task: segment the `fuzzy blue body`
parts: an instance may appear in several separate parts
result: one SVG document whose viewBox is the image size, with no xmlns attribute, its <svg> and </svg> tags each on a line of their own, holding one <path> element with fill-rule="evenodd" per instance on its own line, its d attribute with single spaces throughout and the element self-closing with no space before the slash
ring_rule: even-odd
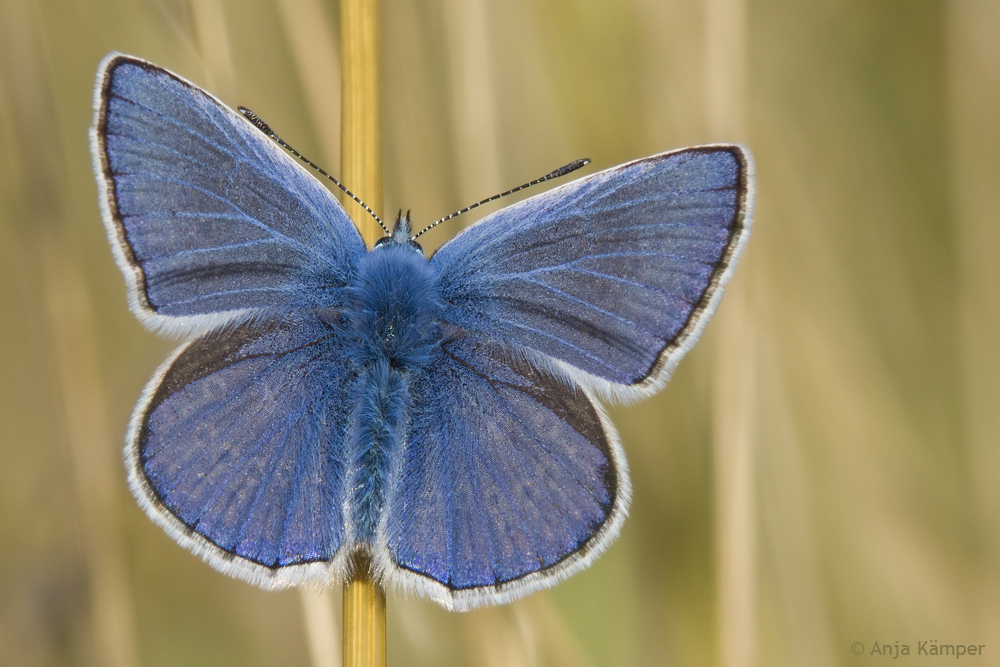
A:
<svg viewBox="0 0 1000 667">
<path fill-rule="evenodd" d="M 354 534 L 357 542 L 372 545 L 382 512 L 389 483 L 390 464 L 398 454 L 411 403 L 410 387 L 423 373 L 442 337 L 436 275 L 420 251 L 407 244 L 386 243 L 363 256 L 358 268 L 357 283 L 350 288 L 354 301 L 344 314 L 351 334 L 346 355 L 355 378 L 347 394 L 353 397 L 348 433 L 344 439 L 350 443 L 349 459 L 354 463 L 351 480 Z"/>
<path fill-rule="evenodd" d="M 125 450 L 130 486 L 143 509 L 175 539 L 223 571 L 268 588 L 342 581 L 356 552 L 366 553 L 377 578 L 430 596 L 451 610 L 506 601 L 547 586 L 585 567 L 613 541 L 625 517 L 630 488 L 623 452 L 593 395 L 634 400 L 658 389 L 703 328 L 749 232 L 750 158 L 739 146 L 708 146 L 665 153 L 600 172 L 497 211 L 460 234 L 427 260 L 411 240 L 408 220 L 401 218 L 391 236 L 369 251 L 336 198 L 255 126 L 188 81 L 140 59 L 112 54 L 101 65 L 92 143 L 107 233 L 129 286 L 130 306 L 146 326 L 188 339 L 156 372 L 135 409 Z"/>
</svg>

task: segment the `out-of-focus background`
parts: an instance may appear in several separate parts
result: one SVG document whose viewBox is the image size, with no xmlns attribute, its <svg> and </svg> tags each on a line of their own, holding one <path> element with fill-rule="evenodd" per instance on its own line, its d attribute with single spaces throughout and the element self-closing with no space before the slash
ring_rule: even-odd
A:
<svg viewBox="0 0 1000 667">
<path fill-rule="evenodd" d="M 1000 665 L 1000 261 L 1000 4 L 994 0 L 620 0 L 383 0 L 385 212 L 409 208 L 421 223 L 588 155 L 595 170 L 683 145 L 736 140 L 752 148 L 757 168 L 757 204 L 751 241 L 715 320 L 664 391 L 644 403 L 611 409 L 631 464 L 635 501 L 620 538 L 594 566 L 557 587 L 504 607 L 452 615 L 423 600 L 389 598 L 389 661 L 397 665 L 716 665 L 723 667 L 877 664 L 873 644 L 910 647 L 894 664 L 955 664 L 918 654 L 919 642 L 985 645 L 984 656 L 964 656 L 961 665 Z M 176 545 L 138 510 L 127 489 L 120 453 L 132 406 L 151 373 L 176 343 L 145 332 L 127 309 L 124 284 L 104 237 L 88 146 L 96 66 L 109 50 L 139 54 L 205 87 L 229 104 L 253 107 L 284 139 L 337 175 L 339 164 L 338 4 L 332 0 L 0 0 L 0 619 L 0 665 L 312 665 L 337 642 L 338 594 L 265 593 L 219 574 Z M 429 234 L 432 249 L 475 215 Z"/>
</svg>

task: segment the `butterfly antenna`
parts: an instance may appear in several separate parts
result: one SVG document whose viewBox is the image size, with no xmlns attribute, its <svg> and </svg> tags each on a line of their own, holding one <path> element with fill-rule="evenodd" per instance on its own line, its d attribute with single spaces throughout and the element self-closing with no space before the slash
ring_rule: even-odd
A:
<svg viewBox="0 0 1000 667">
<path fill-rule="evenodd" d="M 432 223 L 413 236 L 410 240 L 414 240 L 418 237 L 439 224 L 480 206 L 524 189 L 549 180 L 563 176 L 584 166 L 590 163 L 590 158 L 586 158 L 576 160 L 555 170 L 544 176 L 504 192 L 500 193 L 478 202 L 446 216 Z"/>
<path fill-rule="evenodd" d="M 305 157 L 275 134 L 263 120 L 248 108 L 240 106 L 239 111 L 262 132 L 308 165 L 333 182 L 345 193 L 364 208 L 378 223 L 386 233 L 391 235 L 390 231 L 379 217 L 372 209 L 337 180 L 320 167 Z"/>
</svg>

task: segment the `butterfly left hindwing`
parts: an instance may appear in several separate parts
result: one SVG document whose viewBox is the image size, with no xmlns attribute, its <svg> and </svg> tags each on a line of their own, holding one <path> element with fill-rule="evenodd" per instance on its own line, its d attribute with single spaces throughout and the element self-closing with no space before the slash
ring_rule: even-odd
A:
<svg viewBox="0 0 1000 667">
<path fill-rule="evenodd" d="M 348 493 L 345 432 L 349 408 L 350 375 L 344 363 L 345 331 L 317 316 L 304 315 L 264 321 L 250 321 L 204 334 L 178 350 L 152 379 L 133 417 L 126 454 L 130 485 L 145 510 L 178 541 L 197 552 L 217 568 L 268 588 L 308 581 L 333 583 L 336 573 L 344 571 L 342 546 L 349 541 L 343 511 Z"/>
</svg>

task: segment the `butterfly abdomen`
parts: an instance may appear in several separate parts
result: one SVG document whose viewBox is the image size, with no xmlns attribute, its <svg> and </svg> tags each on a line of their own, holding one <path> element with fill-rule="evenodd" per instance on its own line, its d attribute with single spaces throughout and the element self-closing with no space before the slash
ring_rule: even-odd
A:
<svg viewBox="0 0 1000 667">
<path fill-rule="evenodd" d="M 426 259 L 411 247 L 387 244 L 365 255 L 359 267 L 357 283 L 352 289 L 357 307 L 353 320 L 353 334 L 350 354 L 357 378 L 353 393 L 355 399 L 350 427 L 353 464 L 351 489 L 355 541 L 362 544 L 372 544 L 384 505 L 390 474 L 410 407 L 410 387 L 417 376 L 423 372 L 441 336 L 437 313 L 439 309 L 436 278 Z"/>
</svg>

